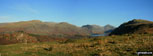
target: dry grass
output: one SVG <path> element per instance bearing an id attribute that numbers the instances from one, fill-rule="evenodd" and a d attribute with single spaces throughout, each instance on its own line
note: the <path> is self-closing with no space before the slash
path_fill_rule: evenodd
<path id="1" fill-rule="evenodd" d="M 153 36 L 149 35 L 131 35 L 129 36 L 112 36 L 104 37 L 88 38 L 76 39 L 69 41 L 61 43 L 62 42 L 51 42 L 37 43 L 19 44 L 3 45 L 0 46 L 0 52 L 2 55 L 3 56 L 96 56 L 94 55 L 101 56 L 137 56 L 136 52 L 139 51 L 153 51 Z"/>

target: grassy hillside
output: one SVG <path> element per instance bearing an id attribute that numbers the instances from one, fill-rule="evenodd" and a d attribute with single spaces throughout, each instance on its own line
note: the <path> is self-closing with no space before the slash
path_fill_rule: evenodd
<path id="1" fill-rule="evenodd" d="M 153 51 L 153 35 L 142 35 L 138 34 L 140 35 L 131 35 L 113 36 L 101 37 L 89 38 L 73 39 L 69 39 L 65 41 L 57 41 L 51 42 L 33 43 L 26 43 L 28 44 L 22 43 L 7 45 L 0 45 L 0 52 L 2 56 L 137 56 L 136 52 L 139 51 Z"/>
<path id="2" fill-rule="evenodd" d="M 6 32 L 0 33 L 0 45 L 14 44 L 17 43 L 34 43 L 43 42 L 47 42 L 52 41 L 50 42 L 55 41 L 63 41 L 67 39 L 65 36 L 65 38 L 59 35 L 60 36 L 52 35 L 42 35 L 32 34 L 21 31 L 16 31 L 18 32 Z M 82 36 L 74 36 L 77 37 L 84 37 Z M 71 38 L 71 36 L 68 37 Z"/>
<path id="3" fill-rule="evenodd" d="M 140 19 L 136 19 L 132 20 L 122 24 L 117 28 L 113 31 L 112 31 L 110 35 L 117 35 L 130 34 L 153 34 L 153 22 L 151 21 L 144 20 Z"/>
<path id="4" fill-rule="evenodd" d="M 69 36 L 78 35 L 88 35 L 88 32 L 82 29 L 81 28 L 71 24 L 64 22 L 59 23 L 49 22 L 43 22 L 39 20 L 33 20 L 31 21 L 23 21 L 19 22 L 7 23 L 0 23 L 0 32 L 12 32 L 19 31 L 23 31 L 27 33 L 35 34 L 40 35 L 71 35 Z"/>

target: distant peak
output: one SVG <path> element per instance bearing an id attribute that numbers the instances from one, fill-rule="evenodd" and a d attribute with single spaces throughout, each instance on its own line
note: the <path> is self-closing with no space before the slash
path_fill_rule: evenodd
<path id="1" fill-rule="evenodd" d="M 132 22 L 140 23 L 149 22 L 153 22 L 151 21 L 140 19 L 134 19 L 129 22 Z"/>
<path id="2" fill-rule="evenodd" d="M 41 22 L 43 21 L 37 20 L 31 20 L 31 22 Z"/>
<path id="3" fill-rule="evenodd" d="M 146 21 L 148 20 L 138 19 L 134 19 L 132 20 L 130 21 Z"/>
<path id="4" fill-rule="evenodd" d="M 130 34 L 153 34 L 153 31 L 152 33 L 153 30 L 151 29 L 153 29 L 152 25 L 153 27 L 153 22 L 151 21 L 140 19 L 134 19 L 132 20 L 122 24 L 111 33 L 110 35 L 117 35 Z"/>
<path id="5" fill-rule="evenodd" d="M 101 26 L 93 24 L 94 25 L 90 25 L 89 24 L 81 26 L 84 27 L 91 27 L 96 26 L 101 27 Z"/>
<path id="6" fill-rule="evenodd" d="M 70 24 L 66 22 L 65 22 L 61 22 L 58 24 Z"/>
<path id="7" fill-rule="evenodd" d="M 109 24 L 106 24 L 108 25 L 104 25 L 107 26 L 113 26 Z"/>
<path id="8" fill-rule="evenodd" d="M 126 25 L 137 24 L 148 23 L 152 23 L 152 21 L 145 20 L 141 19 L 133 19 L 133 20 L 126 22 L 123 24 L 121 25 Z"/>

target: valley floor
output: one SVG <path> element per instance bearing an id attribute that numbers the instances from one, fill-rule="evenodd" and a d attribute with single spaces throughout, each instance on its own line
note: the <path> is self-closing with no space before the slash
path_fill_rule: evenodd
<path id="1" fill-rule="evenodd" d="M 151 35 L 131 35 L 127 36 L 123 35 L 124 36 L 109 36 L 103 37 L 87 38 L 75 39 L 71 39 L 64 41 L 47 42 L 37 43 L 22 43 L 6 45 L 0 45 L 0 55 L 3 56 L 137 56 L 136 52 L 139 51 L 153 51 L 153 36 Z"/>

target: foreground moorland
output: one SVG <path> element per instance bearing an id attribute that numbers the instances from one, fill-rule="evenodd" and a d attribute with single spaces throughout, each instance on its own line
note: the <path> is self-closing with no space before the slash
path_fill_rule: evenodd
<path id="1" fill-rule="evenodd" d="M 62 41 L 43 42 L 39 43 L 21 43 L 6 45 L 0 45 L 0 52 L 1 56 L 137 56 L 136 52 L 141 51 L 153 51 L 153 35 L 147 35 L 149 34 L 142 35 L 138 34 L 140 35 L 132 34 L 134 35 L 129 35 L 113 36 L 114 35 L 110 36 L 100 37 L 89 38 L 71 39 L 66 40 Z"/>

